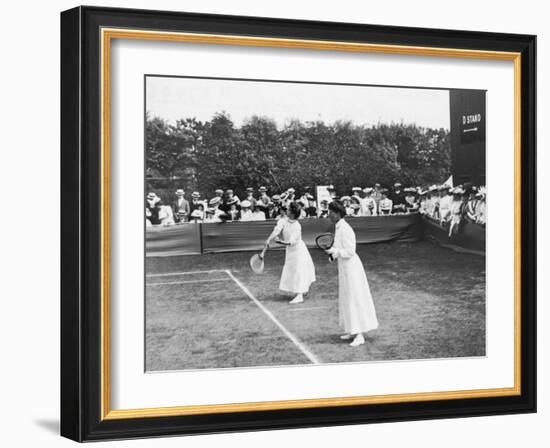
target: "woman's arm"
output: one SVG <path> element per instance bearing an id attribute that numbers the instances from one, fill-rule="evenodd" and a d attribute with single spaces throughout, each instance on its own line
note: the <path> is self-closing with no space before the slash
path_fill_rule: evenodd
<path id="1" fill-rule="evenodd" d="M 267 245 L 278 236 L 281 232 L 283 228 L 283 224 L 282 219 L 279 219 L 274 229 L 270 235 L 267 239 L 265 243 Z"/>
<path id="2" fill-rule="evenodd" d="M 356 252 L 356 240 L 354 231 L 349 227 L 345 227 L 337 231 L 340 233 L 339 238 L 339 248 L 332 247 L 326 251 L 334 258 L 350 258 L 354 256 Z"/>

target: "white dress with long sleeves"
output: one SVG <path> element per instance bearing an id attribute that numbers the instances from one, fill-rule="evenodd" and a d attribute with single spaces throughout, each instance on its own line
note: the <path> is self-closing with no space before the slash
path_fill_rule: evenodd
<path id="1" fill-rule="evenodd" d="M 297 221 L 292 221 L 285 217 L 279 219 L 273 231 L 268 240 L 270 241 L 279 236 L 281 240 L 287 243 L 285 253 L 285 261 L 281 276 L 279 288 L 283 291 L 296 294 L 308 292 L 311 284 L 315 281 L 315 270 L 312 258 L 301 236 L 301 224 Z"/>
<path id="2" fill-rule="evenodd" d="M 356 240 L 354 231 L 344 219 L 340 219 L 335 226 L 334 244 L 329 251 L 338 262 L 339 300 L 339 323 L 348 334 L 357 334 L 378 328 L 378 322 L 372 297 L 363 265 L 356 251 Z"/>

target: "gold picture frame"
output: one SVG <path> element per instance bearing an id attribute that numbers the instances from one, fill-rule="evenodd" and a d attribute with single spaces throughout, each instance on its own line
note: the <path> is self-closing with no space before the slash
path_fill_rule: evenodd
<path id="1" fill-rule="evenodd" d="M 99 389 L 98 402 L 90 408 L 86 402 L 91 398 L 73 396 L 77 382 L 83 387 L 81 376 L 67 380 L 79 360 L 72 356 L 84 348 L 68 346 L 63 364 L 67 370 L 65 396 L 78 403 L 87 417 L 77 422 L 66 416 L 67 408 L 62 409 L 62 434 L 78 440 L 91 440 L 97 438 L 132 437 L 134 425 L 142 425 L 145 434 L 163 434 L 161 420 L 171 418 L 182 422 L 176 433 L 203 432 L 204 424 L 193 422 L 190 430 L 184 418 L 233 414 L 236 428 L 249 429 L 255 426 L 239 425 L 238 416 L 244 413 L 253 413 L 326 409 L 327 414 L 341 408 L 361 408 L 362 413 L 369 406 L 375 416 L 374 405 L 416 404 L 422 410 L 422 403 L 445 402 L 452 410 L 453 402 L 476 399 L 484 403 L 505 403 L 505 408 L 528 412 L 534 410 L 532 381 L 534 357 L 530 336 L 525 333 L 533 331 L 533 327 L 524 328 L 525 322 L 534 323 L 533 311 L 525 302 L 533 299 L 526 290 L 525 281 L 535 274 L 532 244 L 526 244 L 523 232 L 526 217 L 532 220 L 533 200 L 532 193 L 524 188 L 534 181 L 525 174 L 532 171 L 534 144 L 525 131 L 532 124 L 533 104 L 531 99 L 534 88 L 532 67 L 534 38 L 530 36 L 502 36 L 500 49 L 491 49 L 488 36 L 476 36 L 478 48 L 451 47 L 473 37 L 464 32 L 435 32 L 424 30 L 425 35 L 431 37 L 436 46 L 393 42 L 389 30 L 375 30 L 380 41 L 386 32 L 386 42 L 370 41 L 372 31 L 365 25 L 365 42 L 345 41 L 345 26 L 336 24 L 321 24 L 318 28 L 342 32 L 342 40 L 335 40 L 251 35 L 245 24 L 241 35 L 224 32 L 223 23 L 216 18 L 202 16 L 216 32 L 201 32 L 196 29 L 194 14 L 190 17 L 173 13 L 141 12 L 142 21 L 156 24 L 153 30 L 134 22 L 130 12 L 80 7 L 62 14 L 67 35 L 77 33 L 81 39 L 93 40 L 97 53 L 93 57 L 97 64 L 99 77 L 98 90 L 91 92 L 99 101 L 100 123 L 96 132 L 99 145 L 99 181 L 97 187 L 99 206 L 99 241 L 97 257 L 99 319 L 97 323 L 99 366 L 96 388 L 84 387 L 84 391 Z M 259 402 L 132 409 L 111 409 L 111 347 L 110 258 L 111 236 L 110 221 L 111 171 L 111 46 L 116 39 L 225 45 L 372 53 L 511 61 L 514 66 L 514 211 L 514 387 L 452 391 Z M 72 77 L 81 70 L 82 48 L 67 43 L 64 77 Z M 85 117 L 79 116 L 77 122 L 63 123 L 69 140 L 76 126 L 88 126 Z M 173 31 L 168 24 L 161 30 L 157 24 L 180 19 L 182 28 L 191 31 Z M 83 77 L 75 90 L 74 82 L 65 94 L 82 98 Z M 300 23 L 270 22 L 274 26 L 288 27 L 281 34 L 286 34 L 289 26 L 299 31 Z M 72 160 L 63 170 L 73 170 L 79 162 Z M 83 21 L 91 25 L 85 30 L 77 25 Z M 470 414 L 458 408 L 459 415 L 475 415 L 475 410 Z M 70 248 L 64 247 L 64 257 L 69 257 Z M 75 313 L 72 306 L 67 306 L 67 314 Z M 74 325 L 64 317 L 63 325 Z M 62 301 L 76 300 L 66 295 Z M 280 427 L 293 427 L 282 421 Z M 80 151 L 91 151 L 82 144 Z M 81 333 L 83 327 L 70 329 Z M 66 115 L 72 108 L 64 106 Z M 150 422 L 143 427 L 143 418 Z M 83 421 L 96 422 L 85 426 Z M 440 416 L 453 414 L 448 410 Z M 66 145 L 61 151 L 70 151 Z M 82 204 L 73 211 L 83 209 Z M 79 317 L 83 309 L 80 305 Z"/>

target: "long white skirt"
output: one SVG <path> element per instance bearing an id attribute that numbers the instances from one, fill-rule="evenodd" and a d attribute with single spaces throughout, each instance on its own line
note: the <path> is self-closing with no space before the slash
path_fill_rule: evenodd
<path id="1" fill-rule="evenodd" d="M 283 291 L 295 294 L 308 292 L 310 287 L 311 283 L 315 281 L 315 270 L 313 262 L 308 250 L 304 242 L 300 239 L 299 243 L 293 246 L 287 246 L 285 250 L 285 261 L 280 281 L 279 288 Z"/>
<path id="2" fill-rule="evenodd" d="M 339 323 L 348 334 L 355 334 L 369 331 L 378 328 L 378 322 L 372 297 L 363 265 L 358 255 L 354 254 L 352 258 L 338 258 L 339 301 Z"/>

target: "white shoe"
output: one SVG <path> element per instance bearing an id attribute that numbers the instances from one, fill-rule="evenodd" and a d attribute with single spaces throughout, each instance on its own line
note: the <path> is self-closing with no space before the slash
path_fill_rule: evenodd
<path id="1" fill-rule="evenodd" d="M 356 347 L 364 344 L 365 342 L 364 336 L 360 333 L 361 334 L 358 334 L 350 344 L 351 347 Z"/>
<path id="2" fill-rule="evenodd" d="M 302 295 L 298 295 L 288 303 L 293 304 L 295 304 L 302 303 L 304 300 Z"/>
<path id="3" fill-rule="evenodd" d="M 342 340 L 349 340 L 353 338 L 354 337 L 350 334 L 343 334 L 345 335 L 341 335 L 340 338 Z"/>

